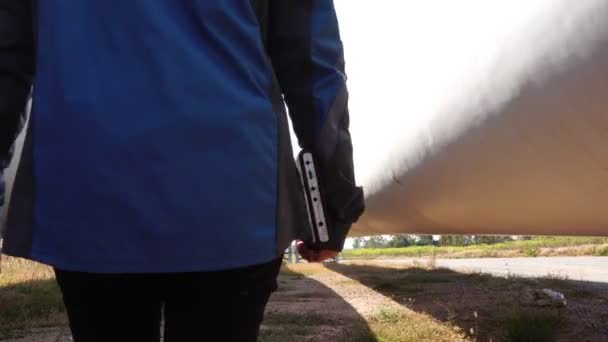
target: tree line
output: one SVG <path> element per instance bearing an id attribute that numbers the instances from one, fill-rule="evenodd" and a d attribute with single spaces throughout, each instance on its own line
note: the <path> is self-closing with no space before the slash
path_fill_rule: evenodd
<path id="1" fill-rule="evenodd" d="M 484 244 L 492 244 L 510 241 L 517 239 L 529 239 L 532 237 L 522 236 L 515 237 L 511 236 L 486 236 L 464 235 L 443 235 L 433 240 L 433 235 L 377 235 L 379 236 L 361 237 L 357 237 L 353 239 L 353 248 L 393 248 L 413 246 L 423 246 L 427 245 L 444 246 L 464 246 Z"/>

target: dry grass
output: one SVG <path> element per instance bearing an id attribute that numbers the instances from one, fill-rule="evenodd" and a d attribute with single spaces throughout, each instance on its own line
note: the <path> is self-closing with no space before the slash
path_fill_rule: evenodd
<path id="1" fill-rule="evenodd" d="M 41 264 L 4 255 L 2 257 L 2 273 L 0 273 L 0 287 L 5 287 L 35 280 L 43 280 L 54 279 L 54 274 L 52 268 Z"/>
<path id="2" fill-rule="evenodd" d="M 460 328 L 448 324 L 444 325 L 427 315 L 408 314 L 401 310 L 380 309 L 376 314 L 369 317 L 368 321 L 377 341 L 388 342 L 398 341 L 407 342 L 429 341 L 446 342 L 467 341 Z"/>
<path id="3" fill-rule="evenodd" d="M 46 266 L 20 259 L 2 256 L 2 273 L 0 273 L 0 326 L 0 339 L 16 336 L 29 329 L 35 328 L 65 325 L 67 321 L 64 312 L 64 308 L 59 290 L 54 280 L 54 275 L 52 269 Z"/>
<path id="4" fill-rule="evenodd" d="M 291 275 L 308 276 L 330 272 L 323 264 L 319 263 L 309 263 L 304 262 L 296 264 L 284 264 L 282 271 L 282 274 Z"/>

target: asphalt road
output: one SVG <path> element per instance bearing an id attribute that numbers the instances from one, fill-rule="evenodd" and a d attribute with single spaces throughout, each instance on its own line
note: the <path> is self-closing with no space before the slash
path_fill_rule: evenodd
<path id="1" fill-rule="evenodd" d="M 436 266 L 452 269 L 457 271 L 478 272 L 491 274 L 499 276 L 514 276 L 537 277 L 557 276 L 566 278 L 570 280 L 608 284 L 608 257 L 537 257 L 535 258 L 490 258 L 468 259 L 436 259 Z M 424 263 L 429 259 L 419 258 L 404 258 L 402 259 L 382 259 L 383 263 L 409 264 L 413 265 L 417 263 Z"/>

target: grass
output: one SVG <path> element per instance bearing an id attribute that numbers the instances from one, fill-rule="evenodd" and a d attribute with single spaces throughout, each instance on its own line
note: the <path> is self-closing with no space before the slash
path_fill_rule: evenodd
<path id="1" fill-rule="evenodd" d="M 345 335 L 346 340 L 357 342 L 367 342 L 378 341 L 364 322 L 343 322 L 338 319 L 319 313 L 304 312 L 300 313 L 280 312 L 266 312 L 262 328 L 260 332 L 259 342 L 307 341 L 311 339 L 318 340 L 324 331 L 331 331 L 335 329 L 342 329 L 347 331 L 342 331 Z M 347 327 L 344 323 L 349 323 Z"/>
<path id="2" fill-rule="evenodd" d="M 309 264 L 311 263 L 299 263 L 297 264 L 284 264 L 281 273 L 283 276 L 300 277 L 315 275 L 328 272 L 330 271 L 326 268 L 325 268 L 323 264 L 317 263 Z"/>
<path id="3" fill-rule="evenodd" d="M 32 262 L 3 256 L 2 265 L 3 269 L 0 275 L 0 328 L 0 339 L 17 336 L 25 330 L 36 328 L 57 326 L 66 324 L 64 309 L 59 289 L 54 280 L 54 275 L 51 268 Z"/>
<path id="4" fill-rule="evenodd" d="M 540 254 L 540 248 L 536 246 L 525 246 L 524 249 L 524 254 L 528 257 L 538 257 Z"/>
<path id="5" fill-rule="evenodd" d="M 552 256 L 578 256 L 585 255 L 608 256 L 608 237 L 538 237 L 531 240 L 525 240 L 511 241 L 489 245 L 484 244 L 467 246 L 415 246 L 396 248 L 367 248 L 343 251 L 342 256 L 346 259 L 370 259 L 386 257 L 420 257 L 425 256 L 449 258 L 495 257 Z"/>
<path id="6" fill-rule="evenodd" d="M 345 285 L 363 284 L 396 301 L 401 307 L 374 307 L 372 312 L 357 318 L 349 316 L 333 316 L 321 310 L 296 312 L 267 312 L 260 335 L 260 342 L 332 340 L 331 336 L 344 336 L 344 341 L 363 342 L 408 341 L 464 341 L 471 322 L 463 317 L 490 305 L 485 312 L 485 321 L 480 321 L 480 326 L 485 333 L 496 331 L 508 341 L 517 342 L 553 340 L 562 321 L 556 311 L 551 309 L 531 309 L 518 306 L 515 297 L 521 288 L 552 288 L 564 293 L 569 298 L 593 299 L 594 293 L 569 284 L 573 282 L 559 275 L 531 280 L 512 278 L 498 278 L 487 275 L 460 273 L 445 269 L 432 267 L 410 268 L 391 268 L 367 265 L 355 266 L 336 264 L 302 264 L 285 266 L 280 274 L 280 282 L 287 290 L 277 295 L 293 304 L 294 299 L 306 299 L 310 297 L 324 303 L 332 303 L 333 292 L 314 291 L 302 293 L 290 293 L 296 284 L 315 283 L 305 276 L 328 279 L 335 271 L 350 278 L 337 280 Z M 5 257 L 3 261 L 3 272 L 0 276 L 0 340 L 19 336 L 34 328 L 67 325 L 59 290 L 55 284 L 52 270 L 45 266 L 23 260 Z M 463 293 L 476 291 L 491 299 L 480 307 L 460 299 L 460 288 L 466 288 Z M 433 311 L 420 310 L 421 302 L 435 308 L 439 302 L 452 311 L 454 303 L 462 306 L 447 318 Z M 608 314 L 596 317 L 600 325 L 608 327 Z M 283 303 L 275 294 L 274 300 L 282 307 Z M 475 324 L 476 335 L 479 329 Z"/>
<path id="7" fill-rule="evenodd" d="M 546 342 L 553 341 L 559 327 L 561 320 L 555 311 L 543 310 L 533 310 L 529 311 L 519 311 L 511 314 L 504 322 L 507 340 L 511 342 Z"/>
<path id="8" fill-rule="evenodd" d="M 438 324 L 432 317 L 424 315 L 412 315 L 402 310 L 392 309 L 382 309 L 368 318 L 368 322 L 371 329 L 374 333 L 377 341 L 384 342 L 400 341 L 405 342 L 430 341 L 445 342 L 462 341 L 466 340 L 459 328 L 448 325 Z"/>
<path id="9" fill-rule="evenodd" d="M 596 253 L 597 256 L 608 256 L 608 246 L 603 246 L 599 248 L 598 249 Z"/>
<path id="10" fill-rule="evenodd" d="M 568 336 L 568 332 L 559 329 L 579 325 L 578 317 L 571 315 L 572 310 L 592 301 L 600 301 L 605 297 L 600 290 L 582 285 L 559 274 L 554 274 L 541 278 L 532 279 L 515 276 L 507 278 L 475 273 L 462 273 L 440 268 L 435 269 L 406 267 L 383 266 L 381 260 L 343 265 L 330 265 L 332 269 L 357 281 L 400 303 L 406 310 L 418 312 L 429 317 L 415 322 L 408 315 L 395 311 L 381 311 L 368 318 L 369 325 L 380 340 L 393 341 L 440 340 L 430 332 L 425 332 L 424 326 L 438 321 L 444 326 L 464 329 L 469 339 L 482 341 L 493 340 L 518 342 L 535 341 L 552 341 L 559 337 Z M 552 308 L 539 306 L 524 299 L 524 294 L 529 290 L 548 288 L 563 293 L 568 301 L 568 305 L 563 308 Z M 598 329 L 608 329 L 608 315 L 597 308 L 585 313 L 586 319 L 598 322 Z M 402 320 L 410 325 L 416 324 L 416 331 L 406 331 L 408 327 L 395 328 L 391 325 L 403 325 Z M 447 341 L 451 341 L 455 337 L 450 337 Z"/>

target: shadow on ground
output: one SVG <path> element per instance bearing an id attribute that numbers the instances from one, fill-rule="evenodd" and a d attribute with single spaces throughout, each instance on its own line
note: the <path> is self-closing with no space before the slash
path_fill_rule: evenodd
<path id="1" fill-rule="evenodd" d="M 310 277 L 312 274 L 298 273 L 284 268 L 278 279 L 278 289 L 272 296 L 268 305 L 260 334 L 260 342 L 307 341 L 365 342 L 377 341 L 366 321 L 347 301 L 323 283 Z"/>
<path id="2" fill-rule="evenodd" d="M 405 268 L 386 267 L 380 264 L 338 264 L 328 263 L 323 265 L 305 265 L 283 270 L 278 280 L 279 288 L 271 298 L 261 330 L 260 342 L 297 341 L 367 342 L 376 341 L 462 341 L 461 332 L 466 332 L 470 340 L 485 341 L 608 341 L 608 291 L 593 284 L 557 278 L 539 279 L 494 277 L 489 275 L 460 273 L 445 269 Z M 0 340 L 21 342 L 70 341 L 60 294 L 53 279 L 18 282 L 0 288 Z M 563 308 L 531 306 L 526 300 L 527 292 L 547 288 L 564 293 L 568 304 Z"/>
<path id="3" fill-rule="evenodd" d="M 350 278 L 391 298 L 408 309 L 434 317 L 438 321 L 460 327 L 473 340 L 486 341 L 608 341 L 608 291 L 597 284 L 580 282 L 557 278 L 534 279 L 526 278 L 505 278 L 482 274 L 465 274 L 446 269 L 405 268 L 395 268 L 361 264 L 327 264 L 328 268 Z M 540 307 L 529 300 L 529 292 L 546 288 L 564 293 L 568 304 L 563 308 L 549 307 Z"/>
<path id="4" fill-rule="evenodd" d="M 17 282 L 7 286 L 0 286 L 0 340 L 15 341 L 56 341 L 50 338 L 65 335 L 65 329 L 57 329 L 58 326 L 64 326 L 68 323 L 64 313 L 64 308 L 59 289 L 54 279 L 44 279 L 42 280 L 32 280 Z"/>
<path id="5" fill-rule="evenodd" d="M 366 322 L 351 305 L 329 288 L 320 282 L 304 275 L 284 269 L 278 279 L 279 288 L 273 295 L 268 305 L 259 340 L 263 342 L 286 341 L 315 341 L 358 342 L 377 341 Z M 71 340 L 60 292 L 54 279 L 15 281 L 0 287 L 0 342 L 67 342 Z"/>

